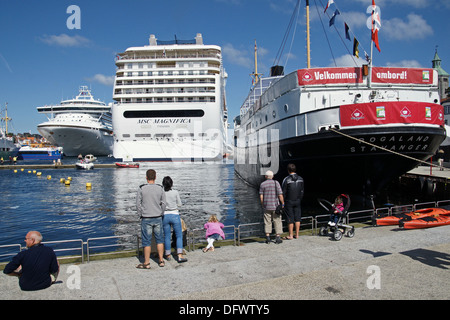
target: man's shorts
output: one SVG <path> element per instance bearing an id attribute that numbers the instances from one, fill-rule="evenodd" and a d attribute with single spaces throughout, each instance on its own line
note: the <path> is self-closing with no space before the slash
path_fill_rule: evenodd
<path id="1" fill-rule="evenodd" d="M 285 208 L 286 220 L 288 224 L 301 221 L 301 202 L 300 200 L 297 200 L 293 201 L 285 201 Z"/>
<path id="2" fill-rule="evenodd" d="M 158 217 L 156 218 L 142 218 L 141 224 L 142 244 L 143 247 L 147 247 L 151 246 L 152 234 L 155 236 L 155 240 L 156 244 L 164 243 L 164 237 L 162 221 L 162 217 Z"/>

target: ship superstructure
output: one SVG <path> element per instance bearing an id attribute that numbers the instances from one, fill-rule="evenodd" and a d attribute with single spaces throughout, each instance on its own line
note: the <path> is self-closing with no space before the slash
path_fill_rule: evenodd
<path id="1" fill-rule="evenodd" d="M 64 100 L 58 105 L 48 105 L 36 108 L 39 113 L 43 113 L 48 115 L 48 121 L 39 124 L 37 128 L 41 135 L 45 138 L 53 145 L 62 147 L 65 156 L 73 156 L 91 154 L 98 156 L 106 156 L 112 154 L 113 140 L 113 132 L 111 114 L 111 106 L 99 100 L 95 100 L 87 86 L 80 86 L 79 93 L 74 99 Z"/>

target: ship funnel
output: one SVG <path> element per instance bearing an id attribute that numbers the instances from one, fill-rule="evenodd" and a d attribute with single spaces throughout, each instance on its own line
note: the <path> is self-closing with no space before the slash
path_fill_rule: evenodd
<path id="1" fill-rule="evenodd" d="M 277 66 L 272 66 L 271 69 L 271 74 L 270 72 L 271 77 L 277 76 L 281 76 L 284 75 L 284 68 L 285 67 L 281 66 L 275 65 Z"/>
<path id="2" fill-rule="evenodd" d="M 201 33 L 197 33 L 196 37 L 195 38 L 196 44 L 199 45 L 203 45 L 203 40 L 202 35 Z"/>

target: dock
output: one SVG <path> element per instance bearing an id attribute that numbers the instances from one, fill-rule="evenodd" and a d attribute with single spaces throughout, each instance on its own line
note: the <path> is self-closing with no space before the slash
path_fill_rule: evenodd
<path id="1" fill-rule="evenodd" d="M 179 264 L 173 258 L 165 263 L 165 267 L 158 267 L 156 258 L 151 259 L 151 270 L 143 270 L 134 268 L 141 261 L 137 256 L 133 257 L 93 261 L 81 264 L 62 264 L 57 282 L 47 289 L 33 292 L 20 291 L 17 278 L 0 274 L 0 299 L 13 300 L 156 300 L 152 306 L 158 307 L 166 305 L 160 300 L 176 300 L 169 303 L 170 308 L 164 309 L 165 315 L 176 316 L 187 303 L 197 306 L 210 306 L 213 302 L 187 302 L 182 300 L 214 300 L 214 315 L 224 315 L 225 309 L 221 304 L 236 304 L 245 305 L 254 304 L 254 300 L 263 300 L 272 314 L 282 311 L 291 314 L 292 310 L 284 310 L 285 306 L 296 307 L 289 300 L 399 300 L 450 300 L 450 279 L 447 272 L 450 267 L 450 226 L 416 230 L 400 230 L 397 226 L 376 227 L 368 226 L 357 228 L 353 238 L 344 237 L 341 241 L 334 241 L 329 238 L 315 235 L 305 235 L 293 240 L 285 240 L 282 244 L 253 242 L 238 246 L 230 245 L 216 248 L 214 252 L 203 253 L 200 248 L 187 253 L 188 262 Z M 276 303 L 272 304 L 269 300 L 283 300 L 283 309 L 279 310 Z M 240 300 L 234 302 L 220 300 Z"/>

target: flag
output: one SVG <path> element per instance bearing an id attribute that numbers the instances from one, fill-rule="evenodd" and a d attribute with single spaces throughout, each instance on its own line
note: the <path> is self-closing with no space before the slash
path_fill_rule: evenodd
<path id="1" fill-rule="evenodd" d="M 381 52 L 379 44 L 378 35 L 378 30 L 379 30 L 381 26 L 381 22 L 379 12 L 380 11 L 376 10 L 375 0 L 372 0 L 372 28 L 371 39 L 374 43 L 379 52 Z"/>
<path id="2" fill-rule="evenodd" d="M 333 15 L 330 20 L 329 24 L 330 28 L 334 23 L 336 15 L 339 15 L 340 14 L 339 10 L 336 9 Z"/>
<path id="3" fill-rule="evenodd" d="M 358 50 L 359 43 L 356 38 L 354 38 L 353 49 L 353 55 L 357 57 L 358 59 L 359 57 L 359 48 Z"/>
<path id="4" fill-rule="evenodd" d="M 346 39 L 350 40 L 351 42 L 351 39 L 349 33 L 349 28 L 347 24 L 345 23 L 344 22 L 345 28 L 345 33 Z"/>
<path id="5" fill-rule="evenodd" d="M 375 32 L 372 32 L 372 36 L 371 38 L 379 52 L 381 52 L 381 50 L 379 45 L 378 34 L 378 30 L 375 30 Z"/>
<path id="6" fill-rule="evenodd" d="M 327 9 L 328 9 L 330 5 L 334 3 L 334 1 L 332 0 L 328 0 L 328 2 L 325 8 L 324 13 L 325 13 Z"/>

